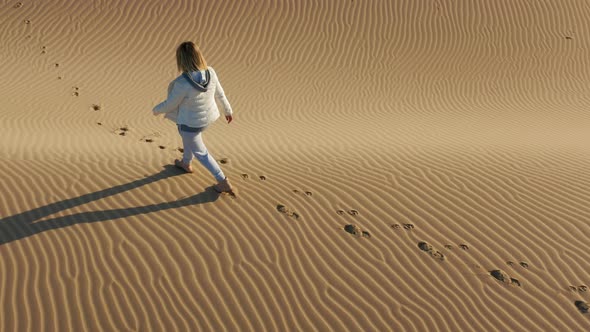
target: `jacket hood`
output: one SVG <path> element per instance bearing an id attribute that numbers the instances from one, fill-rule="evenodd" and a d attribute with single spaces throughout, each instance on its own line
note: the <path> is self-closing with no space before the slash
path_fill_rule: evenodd
<path id="1" fill-rule="evenodd" d="M 207 87 L 210 81 L 210 74 L 208 69 L 201 71 L 194 71 L 189 73 L 187 72 L 183 72 L 183 77 L 196 89 L 202 92 L 207 92 Z"/>

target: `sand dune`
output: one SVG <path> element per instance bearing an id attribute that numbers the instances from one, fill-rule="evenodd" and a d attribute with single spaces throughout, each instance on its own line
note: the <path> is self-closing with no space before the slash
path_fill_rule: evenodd
<path id="1" fill-rule="evenodd" d="M 0 331 L 403 331 L 585 331 L 590 329 L 588 310 L 590 210 L 589 77 L 590 7 L 586 1 L 322 1 L 119 1 L 56 1 L 0 1 L 0 129 Z M 176 76 L 174 49 L 182 40 L 196 40 L 217 72 L 236 114 L 231 126 L 219 121 L 205 132 L 206 145 L 241 192 L 236 198 L 214 193 L 213 178 L 195 163 L 196 174 L 182 174 L 171 165 L 182 144 L 173 124 L 151 115 L 151 108 L 165 97 L 167 83 Z"/>

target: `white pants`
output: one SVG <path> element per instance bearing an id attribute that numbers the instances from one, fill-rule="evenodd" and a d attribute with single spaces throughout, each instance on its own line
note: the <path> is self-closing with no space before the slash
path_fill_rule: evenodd
<path id="1" fill-rule="evenodd" d="M 221 181 L 225 179 L 225 176 L 218 163 L 209 153 L 202 139 L 202 132 L 207 128 L 205 127 L 199 128 L 194 131 L 188 131 L 182 130 L 179 124 L 179 132 L 182 138 L 184 151 L 183 154 L 183 163 L 186 165 L 190 164 L 194 156 L 215 178 L 217 181 Z"/>

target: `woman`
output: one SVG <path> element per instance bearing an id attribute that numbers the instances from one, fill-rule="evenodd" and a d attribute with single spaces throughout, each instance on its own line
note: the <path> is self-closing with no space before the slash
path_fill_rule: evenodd
<path id="1" fill-rule="evenodd" d="M 193 173 L 191 162 L 194 156 L 215 178 L 218 182 L 214 187 L 216 191 L 233 193 L 233 189 L 229 181 L 214 158 L 209 153 L 203 142 L 202 133 L 208 126 L 221 116 L 215 101 L 216 98 L 223 106 L 224 112 L 228 124 L 232 122 L 232 110 L 216 74 L 213 68 L 208 66 L 199 48 L 191 41 L 181 43 L 176 50 L 177 68 L 183 73 L 169 84 L 167 100 L 154 107 L 153 111 L 154 115 L 166 114 L 165 117 L 176 122 L 183 142 L 184 151 L 182 160 L 175 160 L 175 165 L 188 173 Z"/>

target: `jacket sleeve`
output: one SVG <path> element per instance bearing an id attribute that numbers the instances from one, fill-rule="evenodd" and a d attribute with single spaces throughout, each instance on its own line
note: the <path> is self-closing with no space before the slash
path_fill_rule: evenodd
<path id="1" fill-rule="evenodd" d="M 168 113 L 177 110 L 180 104 L 185 97 L 186 92 L 176 81 L 172 81 L 168 88 L 168 95 L 166 100 L 157 105 L 153 108 L 153 112 L 160 113 Z"/>
<path id="2" fill-rule="evenodd" d="M 215 98 L 223 105 L 224 113 L 227 117 L 233 114 L 233 112 L 230 104 L 219 81 L 219 78 L 217 78 L 217 82 L 215 92 Z"/>

